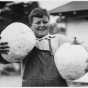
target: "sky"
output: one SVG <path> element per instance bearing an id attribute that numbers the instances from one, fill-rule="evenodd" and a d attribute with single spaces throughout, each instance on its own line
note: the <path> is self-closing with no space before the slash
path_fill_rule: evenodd
<path id="1" fill-rule="evenodd" d="M 64 0 L 65 1 L 61 0 L 46 0 L 48 1 L 44 0 L 46 1 L 43 0 L 41 1 L 39 1 L 40 6 L 47 9 L 48 10 L 50 10 L 60 6 L 65 4 L 69 2 L 70 2 L 72 1 L 68 1 Z"/>

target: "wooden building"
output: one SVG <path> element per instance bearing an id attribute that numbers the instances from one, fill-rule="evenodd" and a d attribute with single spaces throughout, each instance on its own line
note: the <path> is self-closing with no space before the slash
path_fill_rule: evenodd
<path id="1" fill-rule="evenodd" d="M 57 16 L 59 16 L 65 20 L 64 22 L 66 26 L 66 32 L 65 30 L 66 33 L 65 34 L 70 37 L 76 37 L 80 40 L 86 42 L 84 41 L 88 42 L 88 38 L 87 40 L 88 36 L 88 1 L 73 1 L 71 2 L 70 2 L 66 4 L 56 8 L 49 11 L 50 15 Z"/>

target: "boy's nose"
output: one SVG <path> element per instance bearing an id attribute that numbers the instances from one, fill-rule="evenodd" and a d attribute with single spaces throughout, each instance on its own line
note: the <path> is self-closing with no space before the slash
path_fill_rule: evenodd
<path id="1" fill-rule="evenodd" d="M 41 23 L 40 26 L 44 26 L 44 23 Z"/>

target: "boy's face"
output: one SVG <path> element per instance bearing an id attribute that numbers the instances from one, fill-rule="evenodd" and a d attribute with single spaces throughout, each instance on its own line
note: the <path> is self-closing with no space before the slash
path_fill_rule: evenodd
<path id="1" fill-rule="evenodd" d="M 43 16 L 42 18 L 37 17 L 33 17 L 32 26 L 31 24 L 31 29 L 32 29 L 34 33 L 37 38 L 41 38 L 48 34 L 50 26 L 49 20 L 47 16 Z"/>

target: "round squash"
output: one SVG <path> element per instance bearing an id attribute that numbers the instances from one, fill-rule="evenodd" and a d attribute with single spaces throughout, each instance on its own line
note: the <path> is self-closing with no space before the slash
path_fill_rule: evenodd
<path id="1" fill-rule="evenodd" d="M 55 63 L 58 70 L 62 77 L 67 80 L 75 80 L 80 78 L 85 75 L 85 74 L 87 70 L 86 67 L 87 69 L 88 63 L 88 53 L 85 48 L 81 45 L 75 45 L 70 43 L 66 43 L 62 45 L 61 45 L 56 52 L 54 58 Z"/>
<path id="2" fill-rule="evenodd" d="M 26 25 L 22 23 L 18 22 L 15 22 L 11 24 L 6 27 L 1 33 L 1 42 L 8 42 L 8 46 L 10 46 L 10 48 L 8 54 L 1 54 L 3 58 L 7 61 L 12 62 L 17 62 L 25 58 L 26 55 L 32 50 L 36 43 L 36 38 L 34 34 L 30 28 Z"/>

